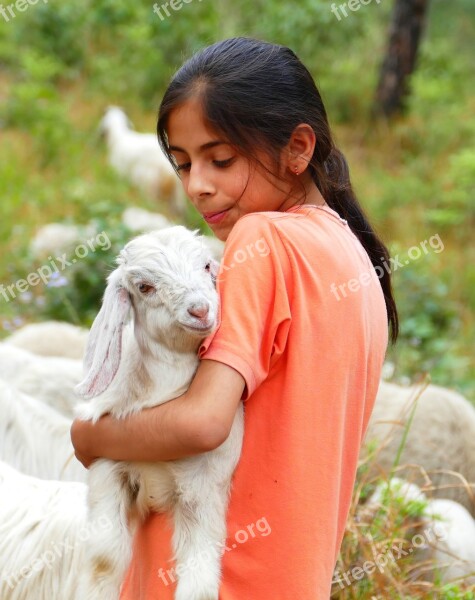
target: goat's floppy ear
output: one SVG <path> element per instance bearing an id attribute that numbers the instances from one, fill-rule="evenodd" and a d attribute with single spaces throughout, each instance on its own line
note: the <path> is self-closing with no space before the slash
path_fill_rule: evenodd
<path id="1" fill-rule="evenodd" d="M 84 380 L 76 386 L 75 391 L 80 395 L 88 399 L 98 395 L 107 389 L 117 373 L 120 364 L 123 328 L 128 316 L 131 305 L 129 293 L 121 284 L 121 278 L 118 268 L 108 276 L 108 284 L 105 291 L 101 309 L 93 323 L 88 338 L 84 361 L 84 366 L 87 374 Z"/>

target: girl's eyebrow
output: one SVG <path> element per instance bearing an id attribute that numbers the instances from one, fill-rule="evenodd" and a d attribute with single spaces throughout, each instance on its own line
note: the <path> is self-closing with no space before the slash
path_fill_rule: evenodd
<path id="1" fill-rule="evenodd" d="M 200 146 L 198 150 L 202 151 L 218 146 L 218 145 L 227 144 L 227 142 L 218 140 L 214 140 L 216 141 L 211 141 L 207 143 Z M 172 151 L 176 151 L 186 153 L 186 152 L 187 151 L 180 147 L 176 146 L 169 146 L 169 150 Z"/>

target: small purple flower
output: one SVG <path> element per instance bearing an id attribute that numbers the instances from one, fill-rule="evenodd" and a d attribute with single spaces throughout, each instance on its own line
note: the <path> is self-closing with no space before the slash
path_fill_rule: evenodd
<path id="1" fill-rule="evenodd" d="M 50 279 L 47 284 L 47 287 L 62 287 L 68 284 L 68 280 L 62 275 L 58 272 L 56 271 L 51 275 Z"/>
<path id="2" fill-rule="evenodd" d="M 31 292 L 27 291 L 25 292 L 23 292 L 19 297 L 19 299 L 22 303 L 27 304 L 31 303 L 32 299 L 33 299 L 33 295 Z"/>
<path id="3" fill-rule="evenodd" d="M 7 320 L 3 320 L 2 323 L 2 328 L 6 331 L 12 331 L 13 328 L 11 322 Z"/>
<path id="4" fill-rule="evenodd" d="M 20 317 L 14 317 L 12 322 L 15 327 L 19 327 L 23 325 L 24 324 L 24 320 Z"/>

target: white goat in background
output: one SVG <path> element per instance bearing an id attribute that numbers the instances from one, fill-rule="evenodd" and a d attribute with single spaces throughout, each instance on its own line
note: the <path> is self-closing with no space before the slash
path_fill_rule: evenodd
<path id="1" fill-rule="evenodd" d="M 3 343 L 17 347 L 37 355 L 43 356 L 58 357 L 81 360 L 83 359 L 88 335 L 88 329 L 60 321 L 45 321 L 38 323 L 31 323 L 24 326 L 14 332 L 3 341 Z"/>
<path id="2" fill-rule="evenodd" d="M 62 415 L 36 398 L 24 394 L 8 383 L 0 379 L 0 459 L 23 473 L 43 479 L 51 479 L 82 482 L 86 480 L 87 471 L 74 455 L 74 449 L 71 442 L 70 431 L 72 420 Z"/>
<path id="3" fill-rule="evenodd" d="M 172 400 L 186 391 L 198 365 L 197 351 L 201 342 L 217 325 L 218 299 L 214 284 L 218 266 L 202 239 L 181 225 L 167 229 L 139 236 L 127 244 L 117 259 L 119 267 L 109 276 L 102 307 L 92 326 L 86 352 L 85 363 L 88 374 L 78 388 L 79 393 L 91 400 L 78 406 L 78 418 L 97 420 L 107 412 L 118 418 Z M 173 545 L 179 577 L 175 598 L 179 600 L 218 600 L 222 546 L 226 537 L 226 514 L 232 475 L 240 456 L 243 432 L 243 407 L 240 403 L 229 438 L 215 450 L 183 459 L 150 464 L 117 462 L 101 459 L 94 462 L 89 471 L 89 497 L 90 519 L 95 522 L 103 515 L 112 521 L 113 527 L 109 531 L 101 530 L 92 535 L 89 547 L 89 576 L 80 595 L 81 600 L 118 600 L 120 586 L 131 558 L 131 534 L 127 525 L 127 516 L 133 507 L 143 516 L 149 510 L 172 511 L 174 523 Z M 197 568 L 179 570 L 193 560 Z M 129 312 L 133 312 L 133 318 L 127 323 Z"/>
<path id="4" fill-rule="evenodd" d="M 36 355 L 12 344 L 0 343 L 0 378 L 11 384 L 20 391 L 31 396 L 54 408 L 66 416 L 72 417 L 74 407 L 78 401 L 78 397 L 74 390 L 75 386 L 81 381 L 83 374 L 83 368 L 82 361 L 74 359 Z"/>
<path id="5" fill-rule="evenodd" d="M 169 202 L 177 215 L 182 216 L 186 208 L 184 195 L 180 181 L 169 161 L 160 148 L 156 134 L 135 132 L 130 128 L 131 124 L 123 110 L 116 106 L 110 106 L 101 120 L 99 130 L 106 138 L 109 154 L 109 163 L 119 174 L 127 178 L 146 195 L 152 198 Z"/>
<path id="6" fill-rule="evenodd" d="M 112 527 L 112 523 L 104 517 L 90 525 L 87 521 L 87 486 L 83 483 L 46 481 L 25 475 L 0 461 L 0 600 L 80 600 L 76 594 L 78 583 L 85 571 L 84 563 L 85 547 L 90 542 L 91 532 Z"/>
<path id="7" fill-rule="evenodd" d="M 413 517 L 415 530 L 422 540 L 418 539 L 417 545 L 412 546 L 410 552 L 415 551 L 416 565 L 420 562 L 430 560 L 433 568 L 444 583 L 448 583 L 459 578 L 469 585 L 475 584 L 475 522 L 468 510 L 458 503 L 449 499 L 429 499 L 416 484 L 394 477 L 388 481 L 384 481 L 378 484 L 374 492 L 367 502 L 359 507 L 358 512 L 361 521 L 371 523 L 379 509 L 384 516 L 390 503 L 400 506 L 401 502 L 406 504 L 410 501 L 421 501 L 424 505 L 420 515 Z M 426 568 L 420 573 L 424 580 L 432 579 L 435 574 Z M 380 514 L 377 518 L 386 518 Z M 415 541 L 415 535 L 411 538 Z"/>
<path id="8" fill-rule="evenodd" d="M 475 516 L 475 408 L 466 398 L 454 391 L 431 384 L 424 389 L 416 387 L 404 387 L 381 381 L 365 438 L 366 443 L 375 442 L 378 448 L 374 459 L 369 462 L 370 476 L 390 474 L 413 409 L 415 410 L 400 457 L 397 474 L 422 486 L 428 475 L 435 487 L 434 497 L 454 500 L 464 506 Z M 366 444 L 361 450 L 361 458 L 365 459 L 369 452 Z"/>

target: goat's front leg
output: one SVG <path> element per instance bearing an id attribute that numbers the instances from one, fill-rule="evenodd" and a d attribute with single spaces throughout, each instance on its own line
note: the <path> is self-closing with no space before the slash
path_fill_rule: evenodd
<path id="1" fill-rule="evenodd" d="M 185 493 L 181 495 L 174 509 L 174 533 L 172 542 L 175 555 L 178 580 L 175 596 L 175 600 L 218 600 L 221 572 L 221 558 L 226 537 L 226 522 L 227 492 L 221 487 L 216 487 L 197 493 L 192 497 Z"/>
<path id="2" fill-rule="evenodd" d="M 120 588 L 130 561 L 132 541 L 128 521 L 128 514 L 137 491 L 131 483 L 125 464 L 101 459 L 92 464 L 89 471 L 89 487 L 88 502 L 89 506 L 88 527 L 88 543 L 87 547 L 84 578 L 79 583 L 79 588 L 76 600 L 119 600 Z"/>

